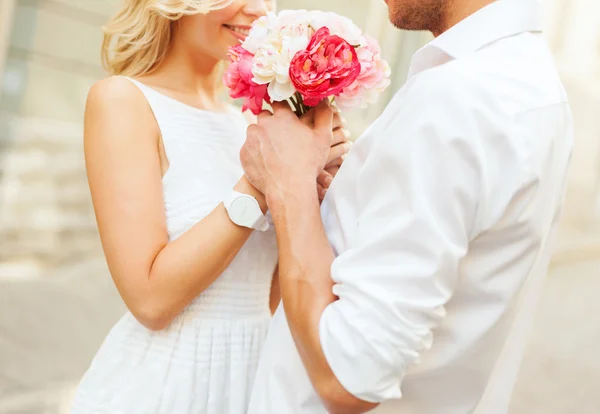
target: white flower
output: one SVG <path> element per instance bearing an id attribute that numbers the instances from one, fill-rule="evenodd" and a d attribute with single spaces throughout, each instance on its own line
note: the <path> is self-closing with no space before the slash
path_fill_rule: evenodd
<path id="1" fill-rule="evenodd" d="M 274 101 L 283 101 L 292 97 L 296 91 L 290 79 L 289 73 L 291 61 L 299 51 L 305 50 L 315 32 L 322 27 L 327 27 L 332 35 L 337 35 L 356 47 L 361 62 L 371 62 L 371 67 L 378 69 L 374 74 L 363 69 L 364 81 L 358 81 L 343 91 L 339 96 L 340 105 L 356 107 L 375 100 L 378 94 L 389 85 L 389 68 L 379 55 L 374 55 L 371 45 L 360 29 L 349 19 L 331 12 L 296 10 L 286 10 L 276 14 L 271 12 L 257 20 L 253 25 L 249 35 L 241 46 L 254 55 L 252 70 L 253 80 L 258 84 L 267 85 L 270 98 Z"/>
<path id="2" fill-rule="evenodd" d="M 277 20 L 261 22 L 260 28 L 253 29 L 246 41 L 252 49 L 256 50 L 252 72 L 254 76 L 253 81 L 259 84 L 269 84 L 269 95 L 273 101 L 285 101 L 294 95 L 295 89 L 292 84 L 289 75 L 290 64 L 294 56 L 300 51 L 306 49 L 312 35 L 312 31 L 307 24 L 306 19 L 299 19 L 295 11 L 286 13 L 282 13 Z"/>
<path id="3" fill-rule="evenodd" d="M 342 38 L 352 45 L 355 46 L 362 46 L 366 44 L 366 40 L 362 33 L 362 30 L 357 26 L 348 18 L 332 12 L 312 12 L 310 16 L 310 23 L 316 30 L 326 26 L 332 35 L 336 35 Z"/>
<path id="4" fill-rule="evenodd" d="M 277 27 L 278 16 L 274 12 L 270 12 L 266 15 L 261 17 L 256 21 L 253 24 L 249 34 L 242 44 L 242 46 L 252 54 L 256 54 L 261 46 Z"/>

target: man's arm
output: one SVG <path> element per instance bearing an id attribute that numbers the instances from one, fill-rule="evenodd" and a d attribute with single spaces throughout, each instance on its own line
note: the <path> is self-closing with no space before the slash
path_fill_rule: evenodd
<path id="1" fill-rule="evenodd" d="M 267 197 L 277 231 L 279 250 L 281 295 L 290 330 L 312 383 L 330 413 L 357 414 L 369 411 L 385 400 L 400 398 L 401 381 L 408 367 L 418 361 L 421 352 L 430 346 L 432 330 L 444 314 L 443 307 L 453 292 L 459 260 L 465 254 L 468 240 L 466 219 L 472 214 L 473 198 L 467 197 L 464 207 L 456 198 L 458 190 L 445 175 L 449 171 L 445 167 L 459 167 L 459 159 L 438 146 L 444 143 L 423 138 L 419 145 L 408 150 L 413 155 L 398 156 L 398 152 L 389 148 L 379 154 L 375 164 L 365 166 L 365 179 L 377 180 L 377 185 L 357 183 L 361 191 L 368 188 L 366 208 L 359 217 L 359 233 L 348 250 L 335 259 L 322 225 L 318 203 L 314 188 L 298 189 L 282 197 Z M 441 173 L 432 174 L 432 167 L 421 157 L 426 147 L 430 160 Z M 424 165 L 423 169 L 407 167 L 415 161 Z M 381 171 L 393 174 L 403 175 L 380 176 Z"/>
<path id="2" fill-rule="evenodd" d="M 338 298 L 332 293 L 333 282 L 330 277 L 330 269 L 335 257 L 328 241 L 322 224 L 317 194 L 314 187 L 295 188 L 293 194 L 287 194 L 283 197 L 273 196 L 269 200 L 277 233 L 280 260 L 279 267 L 281 296 L 290 328 L 300 355 L 313 385 L 325 404 L 329 413 L 361 413 L 371 410 L 377 405 L 360 400 L 347 392 L 336 378 L 328 364 L 320 344 L 319 329 L 319 322 L 324 309 Z"/>
<path id="3" fill-rule="evenodd" d="M 280 251 L 280 280 L 282 299 L 291 332 L 313 385 L 331 413 L 364 413 L 383 401 L 401 398 L 401 383 L 408 369 L 432 343 L 433 330 L 445 316 L 445 306 L 452 296 L 457 282 L 459 265 L 477 228 L 477 218 L 484 182 L 489 182 L 487 161 L 494 165 L 502 163 L 492 146 L 482 145 L 485 140 L 500 140 L 510 120 L 498 111 L 486 118 L 479 114 L 478 95 L 463 84 L 435 84 L 432 79 L 430 90 L 423 90 L 411 100 L 412 105 L 399 111 L 385 131 L 390 135 L 383 138 L 363 165 L 356 189 L 360 204 L 357 230 L 346 250 L 335 259 L 324 232 L 314 189 L 296 187 L 281 194 L 266 194 L 275 223 Z M 467 100 L 463 95 L 467 93 L 473 99 Z"/>

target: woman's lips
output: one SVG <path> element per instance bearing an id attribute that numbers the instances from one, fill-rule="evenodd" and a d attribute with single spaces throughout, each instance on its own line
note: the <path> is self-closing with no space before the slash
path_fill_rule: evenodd
<path id="1" fill-rule="evenodd" d="M 250 26 L 227 25 L 226 25 L 224 25 L 229 32 L 236 37 L 242 41 L 246 39 L 249 34 L 250 30 Z"/>

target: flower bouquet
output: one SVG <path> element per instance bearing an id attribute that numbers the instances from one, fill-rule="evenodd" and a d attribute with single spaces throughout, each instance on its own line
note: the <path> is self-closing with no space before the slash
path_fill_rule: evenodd
<path id="1" fill-rule="evenodd" d="M 341 109 L 362 107 L 375 102 L 379 95 L 390 83 L 390 68 L 386 61 L 382 59 L 379 44 L 373 39 L 368 37 L 348 18 L 330 12 L 296 10 L 268 14 L 254 23 L 247 38 L 240 45 L 230 48 L 230 65 L 223 77 L 231 98 L 244 98 L 243 110 L 251 110 L 255 115 L 261 112 L 264 103 L 287 101 L 299 117 L 324 99 L 331 99 Z"/>

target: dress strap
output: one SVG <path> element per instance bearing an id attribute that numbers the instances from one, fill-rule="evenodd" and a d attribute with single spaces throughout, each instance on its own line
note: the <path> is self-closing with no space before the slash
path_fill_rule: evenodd
<path id="1" fill-rule="evenodd" d="M 165 124 L 171 112 L 164 100 L 164 96 L 157 91 L 141 82 L 132 78 L 124 76 L 119 76 L 129 81 L 137 87 L 141 91 L 152 111 L 162 134 L 166 125 Z"/>

